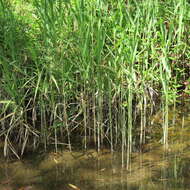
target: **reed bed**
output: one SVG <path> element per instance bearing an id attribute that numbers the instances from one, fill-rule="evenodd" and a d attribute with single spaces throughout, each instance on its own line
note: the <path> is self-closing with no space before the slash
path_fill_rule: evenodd
<path id="1" fill-rule="evenodd" d="M 46 151 L 52 144 L 57 149 L 62 146 L 71 149 L 76 145 L 85 149 L 93 146 L 100 150 L 105 146 L 109 146 L 111 151 L 116 150 L 119 146 L 122 151 L 122 161 L 123 165 L 130 162 L 130 154 L 133 150 L 133 146 L 142 146 L 146 141 L 146 136 L 148 115 L 154 112 L 155 106 L 160 100 L 163 113 L 163 143 L 168 146 L 168 115 L 169 105 L 174 103 L 178 95 L 178 91 L 183 82 L 189 80 L 190 14 L 190 3 L 185 0 L 160 1 L 156 0 L 127 0 L 108 1 L 90 0 L 30 0 L 26 1 L 20 0 L 0 0 L 0 116 L 0 137 L 4 142 L 4 155 L 7 156 L 11 152 L 19 158 L 27 150 L 36 149 L 41 145 Z"/>

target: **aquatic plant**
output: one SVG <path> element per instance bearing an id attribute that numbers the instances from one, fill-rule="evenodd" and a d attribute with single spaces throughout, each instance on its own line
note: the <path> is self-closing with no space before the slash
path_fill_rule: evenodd
<path id="1" fill-rule="evenodd" d="M 35 149 L 41 144 L 46 149 L 54 144 L 55 148 L 68 146 L 71 151 L 73 145 L 78 143 L 86 149 L 93 144 L 99 150 L 106 145 L 110 147 L 112 151 L 121 146 L 122 152 L 122 160 L 123 166 L 130 161 L 130 154 L 134 147 L 146 143 L 147 122 L 149 113 L 153 113 L 157 103 L 162 101 L 163 119 L 163 142 L 167 148 L 168 140 L 168 106 L 176 100 L 178 86 L 189 79 L 189 16 L 190 4 L 185 0 L 164 1 L 152 0 L 139 1 L 133 0 L 128 1 L 120 0 L 116 1 L 82 0 L 55 0 L 32 0 L 26 1 L 18 0 L 6 1 L 0 0 L 0 86 L 0 108 L 0 135 L 5 144 L 4 149 L 5 156 L 11 151 L 18 157 L 24 153 L 25 149 Z M 140 125 L 134 125 L 140 121 Z"/>

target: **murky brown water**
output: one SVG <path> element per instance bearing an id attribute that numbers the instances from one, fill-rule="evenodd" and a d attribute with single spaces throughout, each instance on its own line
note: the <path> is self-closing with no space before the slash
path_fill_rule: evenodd
<path id="1" fill-rule="evenodd" d="M 146 147 L 146 152 L 142 153 L 132 153 L 132 161 L 129 170 L 121 167 L 121 153 L 117 152 L 113 154 L 106 150 L 104 150 L 98 154 L 95 150 L 90 150 L 85 153 L 77 152 L 70 153 L 68 151 L 56 153 L 50 153 L 43 156 L 36 156 L 32 159 L 12 162 L 6 162 L 1 159 L 0 170 L 0 190 L 83 190 L 154 190 L 183 190 L 190 189 L 190 109 L 190 105 L 188 102 L 186 105 L 178 106 L 176 111 L 171 108 L 169 119 L 169 147 L 167 152 L 165 151 L 160 139 L 154 139 Z M 158 112 L 152 119 L 152 123 L 151 128 L 158 128 L 156 133 L 162 133 L 161 122 L 161 112 Z"/>

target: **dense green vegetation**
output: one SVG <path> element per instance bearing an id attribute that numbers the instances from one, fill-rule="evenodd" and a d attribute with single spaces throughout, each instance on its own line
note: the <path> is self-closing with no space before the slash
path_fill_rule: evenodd
<path id="1" fill-rule="evenodd" d="M 0 0 L 0 131 L 1 139 L 4 143 L 4 156 L 11 152 L 18 156 L 24 153 L 25 149 L 36 148 L 41 144 L 46 149 L 50 144 L 54 144 L 57 151 L 58 146 L 67 146 L 70 150 L 73 145 L 79 143 L 85 149 L 89 147 L 92 141 L 99 150 L 106 143 L 112 150 L 121 146 L 123 154 L 126 150 L 129 154 L 132 150 L 132 144 L 145 144 L 147 114 L 153 113 L 156 102 L 160 101 L 163 112 L 163 142 L 167 147 L 168 131 L 168 113 L 169 105 L 175 103 L 177 98 L 183 91 L 179 92 L 185 83 L 185 94 L 189 93 L 188 85 L 190 68 L 190 3 L 186 0 L 127 0 L 26 0 Z M 137 119 L 140 125 L 133 125 Z"/>

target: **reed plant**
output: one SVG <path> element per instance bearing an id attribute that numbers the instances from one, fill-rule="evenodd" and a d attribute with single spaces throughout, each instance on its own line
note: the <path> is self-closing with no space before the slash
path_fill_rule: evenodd
<path id="1" fill-rule="evenodd" d="M 43 144 L 45 150 L 53 144 L 56 149 L 67 146 L 70 150 L 77 143 L 85 149 L 94 146 L 100 151 L 105 145 L 110 147 L 111 152 L 121 146 L 123 167 L 130 164 L 130 155 L 134 147 L 146 143 L 146 137 L 148 113 L 153 111 L 159 98 L 163 111 L 163 143 L 168 146 L 168 116 L 169 106 L 176 97 L 178 86 L 189 78 L 189 16 L 190 5 L 188 1 L 184 0 L 165 1 L 151 0 L 138 1 L 134 0 L 103 1 L 95 0 L 88 1 L 84 0 L 31 0 L 27 1 L 17 0 L 0 0 L 0 93 L 0 136 L 5 143 L 4 150 L 5 157 L 11 150 L 18 158 L 28 149 L 35 149 Z M 140 117 L 140 125 L 135 124 L 139 122 L 138 117 Z"/>

